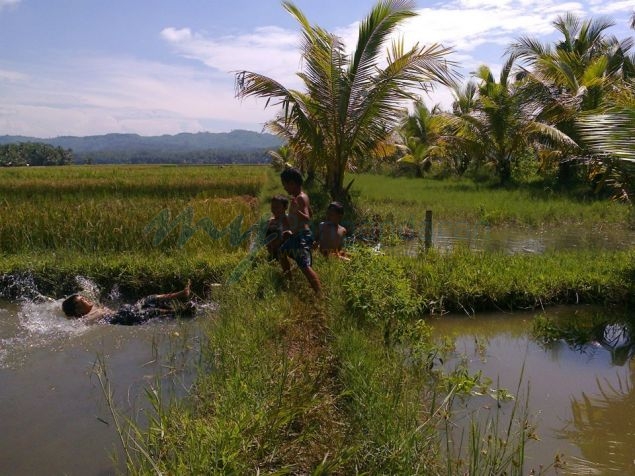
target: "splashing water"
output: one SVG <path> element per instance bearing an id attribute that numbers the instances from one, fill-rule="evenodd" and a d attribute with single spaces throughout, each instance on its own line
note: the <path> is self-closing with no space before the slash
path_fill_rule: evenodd
<path id="1" fill-rule="evenodd" d="M 111 290 L 107 295 L 107 299 L 111 301 L 118 301 L 122 299 L 122 295 L 119 288 L 118 284 L 114 284 Z"/>
<path id="2" fill-rule="evenodd" d="M 79 275 L 74 277 L 80 289 L 80 293 L 89 299 L 94 301 L 98 301 L 101 295 L 101 291 L 98 285 L 88 278 Z"/>
<path id="3" fill-rule="evenodd" d="M 32 276 L 5 276 L 0 277 L 0 297 L 11 299 L 14 302 L 0 303 L 0 368 L 18 365 L 26 360 L 28 356 L 35 350 L 65 342 L 68 337 L 86 332 L 90 328 L 80 320 L 71 320 L 66 318 L 61 308 L 63 299 L 54 299 L 43 295 L 39 292 Z M 81 288 L 81 292 L 91 296 L 98 296 L 98 287 L 88 279 L 78 276 L 76 279 Z"/>
<path id="4" fill-rule="evenodd" d="M 29 274 L 19 275 L 14 275 L 7 274 L 0 276 L 0 298 L 20 300 L 27 300 L 40 302 L 46 301 L 50 299 L 40 293 L 35 283 L 33 276 Z"/>

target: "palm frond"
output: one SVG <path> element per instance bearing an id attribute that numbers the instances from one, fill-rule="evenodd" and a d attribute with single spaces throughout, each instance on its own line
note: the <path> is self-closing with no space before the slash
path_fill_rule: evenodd
<path id="1" fill-rule="evenodd" d="M 635 135 L 635 106 L 617 108 L 601 113 L 586 113 L 581 115 L 577 121 L 582 135 L 586 143 L 599 154 L 610 154 L 622 160 L 635 163 L 635 143 L 633 139 Z"/>

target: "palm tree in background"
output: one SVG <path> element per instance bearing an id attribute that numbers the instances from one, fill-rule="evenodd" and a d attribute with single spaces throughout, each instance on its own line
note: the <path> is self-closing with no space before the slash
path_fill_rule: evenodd
<path id="1" fill-rule="evenodd" d="M 347 192 L 344 186 L 344 174 L 348 167 L 372 154 L 380 143 L 384 142 L 398 124 L 404 100 L 416 98 L 415 88 L 428 90 L 436 83 L 452 85 L 457 77 L 446 57 L 450 50 L 438 44 L 406 49 L 402 41 L 393 41 L 388 49 L 387 58 L 381 58 L 385 43 L 400 23 L 416 14 L 412 11 L 414 2 L 406 0 L 383 0 L 375 5 L 368 16 L 360 23 L 357 45 L 349 56 L 341 39 L 317 26 L 312 26 L 299 9 L 289 2 L 284 2 L 283 6 L 299 23 L 302 29 L 301 51 L 304 64 L 303 71 L 297 74 L 304 84 L 305 92 L 289 89 L 275 80 L 254 72 L 242 71 L 236 74 L 237 97 L 255 96 L 267 99 L 267 105 L 280 106 L 273 133 L 283 131 L 293 148 L 308 156 L 315 169 L 324 175 L 326 185 L 332 197 L 338 199 L 346 198 Z"/>
<path id="2" fill-rule="evenodd" d="M 556 150 L 561 147 L 575 147 L 575 142 L 555 127 L 540 120 L 541 110 L 528 100 L 522 88 L 523 82 L 514 80 L 515 76 L 512 72 L 515 57 L 509 56 L 502 68 L 498 83 L 489 67 L 482 65 L 474 74 L 476 82 L 467 85 L 463 92 L 459 92 L 453 106 L 454 113 L 461 123 L 455 138 L 457 150 L 479 162 L 494 165 L 501 184 L 510 183 L 513 163 L 530 152 L 537 157 L 545 151 Z"/>
<path id="3" fill-rule="evenodd" d="M 560 163 L 559 179 L 563 184 L 573 179 L 573 163 L 582 157 L 586 162 L 592 151 L 579 129 L 578 115 L 586 111 L 600 110 L 614 103 L 615 97 L 621 95 L 625 87 L 632 87 L 632 82 L 635 77 L 635 56 L 629 53 L 634 43 L 632 37 L 619 42 L 615 37 L 607 35 L 607 30 L 614 25 L 613 21 L 604 18 L 584 20 L 571 13 L 557 18 L 553 25 L 562 35 L 562 39 L 554 45 L 542 43 L 531 37 L 522 37 L 509 47 L 508 51 L 516 60 L 525 62 L 526 66 L 523 73 L 526 81 L 527 98 L 541 109 L 540 119 L 554 124 L 577 143 L 581 149 L 573 148 L 564 151 Z"/>
<path id="4" fill-rule="evenodd" d="M 437 105 L 430 110 L 420 98 L 414 102 L 412 113 L 408 113 L 402 121 L 399 131 L 401 145 L 399 146 L 405 153 L 399 160 L 399 162 L 416 166 L 418 175 L 429 170 L 434 160 L 445 160 L 447 156 L 445 148 L 449 141 L 447 134 L 449 131 L 447 114 L 443 114 Z"/>

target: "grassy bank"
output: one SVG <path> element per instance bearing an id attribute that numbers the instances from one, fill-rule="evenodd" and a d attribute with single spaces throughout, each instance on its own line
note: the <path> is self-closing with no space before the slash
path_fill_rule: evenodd
<path id="1" fill-rule="evenodd" d="M 258 195 L 267 177 L 264 167 L 170 166 L 106 166 L 94 167 L 7 168 L 0 170 L 0 275 L 5 275 L 3 295 L 13 298 L 20 290 L 10 286 L 13 276 L 28 276 L 43 294 L 61 296 L 77 290 L 76 275 L 89 277 L 104 290 L 118 285 L 123 294 L 132 297 L 161 290 L 178 289 L 189 278 L 193 280 L 195 293 L 203 295 L 207 284 L 225 280 L 247 252 L 251 237 L 247 233 L 250 226 L 259 221 Z"/>
<path id="2" fill-rule="evenodd" d="M 520 410 L 508 427 L 505 447 L 490 447 L 488 442 L 497 441 L 490 429 L 472 435 L 474 447 L 470 462 L 459 458 L 455 448 L 442 444 L 441 430 L 452 420 L 451 400 L 478 379 L 460 371 L 445 376 L 435 364 L 444 352 L 431 341 L 430 327 L 415 315 L 416 299 L 406 274 L 393 264 L 391 271 L 397 274 L 394 280 L 368 280 L 367 267 L 351 268 L 347 263 L 319 261 L 326 298 L 317 300 L 306 285 L 291 293 L 276 266 L 260 263 L 236 285 L 225 288 L 219 296 L 221 306 L 216 319 L 209 323 L 210 344 L 205 350 L 199 378 L 188 399 L 177 402 L 156 402 L 148 430 L 132 430 L 127 435 L 130 452 L 129 470 L 131 474 L 422 474 L 466 474 L 468 467 L 478 468 L 474 474 L 523 474 L 519 464 L 532 427 Z M 380 257 L 369 257 L 369 267 L 385 266 Z M 480 450 L 486 446 L 492 453 L 486 458 L 480 458 Z M 367 308 L 381 308 L 382 313 L 366 313 Z M 363 284 L 355 286 L 341 285 L 352 280 Z M 500 400 L 501 407 L 517 404 Z"/>

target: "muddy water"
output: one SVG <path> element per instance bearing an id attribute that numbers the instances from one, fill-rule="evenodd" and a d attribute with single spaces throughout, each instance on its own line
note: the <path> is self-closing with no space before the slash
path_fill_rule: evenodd
<path id="1" fill-rule="evenodd" d="M 201 328 L 205 320 L 203 316 L 187 321 L 155 321 L 139 326 L 94 325 L 89 327 L 79 322 L 66 320 L 60 310 L 61 300 L 44 302 L 0 303 L 0 474 L 13 475 L 63 474 L 72 475 L 109 475 L 125 469 L 122 448 L 96 372 L 99 357 L 105 364 L 106 374 L 112 390 L 116 407 L 125 414 L 143 420 L 143 412 L 150 407 L 143 396 L 144 388 L 159 384 L 163 394 L 183 396 L 194 377 L 194 369 L 200 348 Z"/>
<path id="2" fill-rule="evenodd" d="M 479 315 L 475 318 L 447 316 L 431 322 L 437 336 L 448 336 L 456 341 L 452 358 L 444 363 L 447 369 L 454 368 L 462 358 L 467 362 L 471 373 L 480 372 L 493 380 L 493 386 L 507 389 L 515 393 L 518 388 L 520 374 L 524 373 L 519 396 L 528 398 L 530 419 L 536 426 L 538 440 L 530 440 L 527 447 L 525 473 L 549 466 L 557 455 L 563 456 L 566 464 L 557 473 L 553 467 L 545 474 L 613 474 L 618 475 L 635 474 L 635 384 L 635 362 L 629 357 L 633 352 L 611 352 L 595 342 L 575 347 L 560 341 L 546 346 L 538 343 L 531 337 L 531 324 L 536 312 L 532 313 Z M 453 422 L 456 432 L 454 437 L 457 442 L 462 432 L 465 436 L 471 421 L 491 419 L 500 411 L 499 416 L 510 417 L 514 402 L 503 402 L 499 411 L 496 400 L 488 396 L 477 396 L 457 402 Z M 612 311 L 593 309 L 585 307 L 566 307 L 547 311 L 547 315 L 561 317 L 573 313 L 582 320 L 590 313 L 605 313 L 608 318 L 614 317 Z"/>
<path id="3" fill-rule="evenodd" d="M 501 227 L 491 227 L 483 225 L 452 222 L 447 223 L 439 221 L 433 224 L 432 233 L 432 247 L 441 250 L 450 250 L 459 246 L 478 251 L 500 251 L 510 253 L 542 253 L 550 251 L 583 249 L 600 250 L 624 250 L 635 247 L 635 231 L 631 230 L 615 229 L 605 226 L 599 226 L 592 228 L 570 225 L 562 226 L 555 229 L 538 230 Z M 402 246 L 395 247 L 397 251 L 410 255 L 416 255 L 422 247 L 424 237 L 422 232 Z"/>

